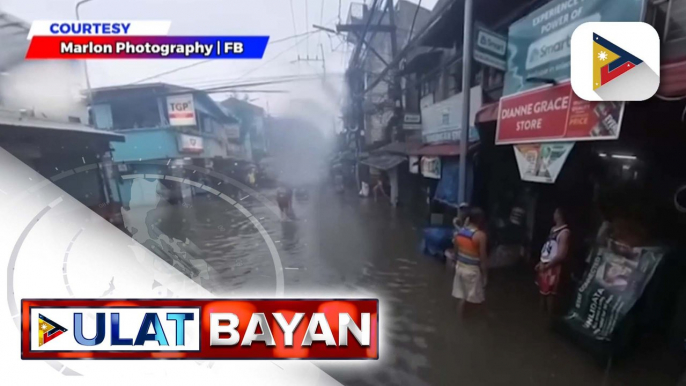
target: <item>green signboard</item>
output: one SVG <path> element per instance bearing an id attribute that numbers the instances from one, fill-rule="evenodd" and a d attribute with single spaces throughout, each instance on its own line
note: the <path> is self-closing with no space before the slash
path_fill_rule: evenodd
<path id="1" fill-rule="evenodd" d="M 488 29 L 481 24 L 477 23 L 475 27 L 475 42 L 473 52 L 474 60 L 491 67 L 504 71 L 506 70 L 506 65 L 505 58 L 507 47 L 507 38 Z"/>
<path id="2" fill-rule="evenodd" d="M 570 44 L 571 36 L 577 26 L 587 22 L 612 21 L 641 21 L 645 0 L 556 0 L 547 4 L 514 23 L 509 27 L 507 58 L 508 70 L 505 77 L 504 95 L 510 95 L 549 83 L 568 79 L 570 75 Z"/>
<path id="3" fill-rule="evenodd" d="M 616 326 L 628 313 L 643 293 L 665 253 L 665 249 L 652 247 L 640 248 L 633 248 L 611 241 L 608 246 L 592 252 L 593 258 L 592 264 L 577 291 L 575 302 L 566 318 L 567 324 L 574 330 L 586 336 L 603 341 L 610 341 Z"/>

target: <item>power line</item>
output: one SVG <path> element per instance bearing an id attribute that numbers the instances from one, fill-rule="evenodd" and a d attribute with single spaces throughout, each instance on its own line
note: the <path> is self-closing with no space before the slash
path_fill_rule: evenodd
<path id="1" fill-rule="evenodd" d="M 126 85 L 133 85 L 137 84 L 164 76 L 173 73 L 204 64 L 216 59 L 206 59 L 187 65 L 183 66 L 170 70 L 151 76 L 144 78 L 138 80 Z M 312 33 L 318 32 L 320 31 L 314 31 L 310 32 L 307 32 L 299 35 L 295 35 L 273 41 L 267 44 L 274 44 L 282 42 L 303 36 L 306 36 Z"/>
<path id="2" fill-rule="evenodd" d="M 294 82 L 315 80 L 320 77 L 316 74 L 310 74 L 306 75 L 290 75 L 271 77 L 245 79 L 242 83 L 239 78 L 229 79 L 219 79 L 212 81 L 193 84 L 179 84 L 180 87 L 186 87 L 201 90 L 210 87 L 256 87 L 268 84 L 272 84 Z"/>
<path id="3" fill-rule="evenodd" d="M 291 51 L 292 49 L 297 47 L 303 40 L 307 41 L 309 38 L 310 33 L 309 32 L 305 34 L 305 39 L 303 39 L 298 41 L 292 46 L 287 49 L 282 51 L 276 55 L 276 56 L 256 67 L 243 74 L 236 79 L 238 80 L 245 78 L 248 75 L 262 68 L 268 64 L 272 62 L 287 52 Z M 319 31 L 312 31 L 315 32 L 321 32 Z"/>
<path id="4" fill-rule="evenodd" d="M 210 94 L 234 91 L 235 90 L 242 90 L 246 88 L 294 82 L 313 81 L 317 81 L 322 77 L 318 74 L 313 74 L 306 77 L 297 78 L 262 82 L 241 83 L 219 84 L 202 88 L 192 88 L 180 86 L 179 89 L 161 93 L 156 93 L 155 96 L 159 97 L 175 95 L 181 95 L 200 92 Z M 102 98 L 100 102 L 113 102 L 119 100 L 146 99 L 150 97 L 145 95 L 134 96 L 126 95 L 111 96 L 113 97 Z M 338 73 L 331 76 L 344 77 L 344 73 Z M 252 92 L 258 92 L 262 91 L 271 92 L 275 90 L 255 90 Z M 98 90 L 96 89 L 93 91 L 97 94 Z"/>
<path id="5" fill-rule="evenodd" d="M 422 0 L 419 0 L 414 14 L 413 19 L 406 44 L 411 40 L 415 24 L 418 13 L 421 7 Z"/>

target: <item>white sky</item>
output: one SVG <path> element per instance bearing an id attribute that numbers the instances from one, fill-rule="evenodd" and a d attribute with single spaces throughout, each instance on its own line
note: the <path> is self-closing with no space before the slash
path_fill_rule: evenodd
<path id="1" fill-rule="evenodd" d="M 292 0 L 294 19 L 292 17 L 290 0 L 94 0 L 79 7 L 81 19 L 115 20 L 172 20 L 170 34 L 175 35 L 269 35 L 275 40 L 294 35 L 294 24 L 298 34 L 305 32 L 314 24 L 321 24 L 334 29 L 338 20 L 340 3 L 340 18 L 345 22 L 351 0 Z M 322 62 L 292 62 L 298 58 L 321 56 L 319 44 L 323 44 L 328 74 L 343 74 L 352 47 L 337 37 L 318 33 L 301 42 L 297 48 L 272 59 L 295 44 L 297 39 L 269 45 L 262 60 L 217 60 L 152 80 L 180 84 L 200 88 L 225 83 L 242 76 L 241 81 L 258 78 L 291 75 L 322 74 Z M 90 81 L 93 87 L 125 84 L 195 62 L 192 60 L 99 60 L 89 62 Z M 75 19 L 74 7 L 77 0 L 0 0 L 0 9 L 28 21 L 40 19 L 64 20 Z M 254 103 L 269 108 L 271 113 L 286 113 L 291 99 L 324 98 L 333 99 L 324 93 L 316 82 L 289 84 L 277 84 L 263 87 L 272 90 L 287 90 L 290 94 L 249 94 Z M 422 6 L 431 9 L 438 0 L 422 0 Z M 333 78 L 331 81 L 338 90 L 342 80 Z"/>

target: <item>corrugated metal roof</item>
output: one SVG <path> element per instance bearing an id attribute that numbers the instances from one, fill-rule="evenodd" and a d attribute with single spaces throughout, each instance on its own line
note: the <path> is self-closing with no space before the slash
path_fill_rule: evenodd
<path id="1" fill-rule="evenodd" d="M 0 11 L 0 40 L 2 43 L 2 50 L 0 50 L 0 73 L 20 63 L 24 60 L 29 43 L 27 39 L 29 28 L 29 24 L 22 20 Z"/>
<path id="2" fill-rule="evenodd" d="M 388 170 L 393 168 L 407 160 L 407 158 L 403 156 L 394 155 L 390 154 L 385 154 L 383 155 L 373 155 L 366 159 L 359 161 L 363 164 L 382 170 Z"/>
<path id="3" fill-rule="evenodd" d="M 461 152 L 459 143 L 447 143 L 449 144 L 426 145 L 418 149 L 414 150 L 410 152 L 411 155 L 432 156 L 459 156 Z M 471 151 L 477 147 L 479 143 L 477 142 L 469 145 L 468 151 Z"/>
<path id="4" fill-rule="evenodd" d="M 392 142 L 388 144 L 373 151 L 374 154 L 386 152 L 387 153 L 394 153 L 406 155 L 415 150 L 420 148 L 422 145 L 421 143 L 411 142 Z"/>
<path id="5" fill-rule="evenodd" d="M 46 120 L 34 117 L 23 116 L 18 112 L 14 112 L 0 111 L 0 126 L 22 127 L 29 128 L 43 129 L 58 130 L 79 133 L 105 136 L 112 141 L 125 142 L 125 136 L 108 131 L 98 130 L 91 127 L 79 124 L 72 123 Z"/>

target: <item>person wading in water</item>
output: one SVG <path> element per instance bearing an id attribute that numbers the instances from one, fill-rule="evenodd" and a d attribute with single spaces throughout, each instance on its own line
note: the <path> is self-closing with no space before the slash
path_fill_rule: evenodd
<path id="1" fill-rule="evenodd" d="M 488 237 L 485 231 L 486 225 L 484 212 L 479 208 L 470 208 L 464 225 L 457 234 L 454 240 L 456 259 L 455 273 L 453 285 L 452 296 L 460 300 L 461 317 L 465 317 L 471 305 L 480 304 L 485 301 L 485 293 L 484 288 L 487 282 L 488 257 L 487 250 Z"/>
<path id="2" fill-rule="evenodd" d="M 554 225 L 542 249 L 541 253 L 540 262 L 536 265 L 535 269 L 537 273 L 537 282 L 541 296 L 541 308 L 545 310 L 552 316 L 554 310 L 555 300 L 561 276 L 562 264 L 567 257 L 569 248 L 570 231 L 563 210 L 558 207 L 554 212 L 553 216 L 554 220 Z"/>

